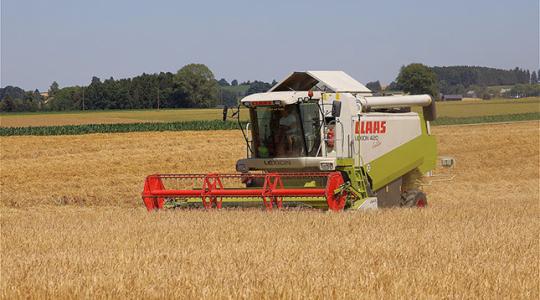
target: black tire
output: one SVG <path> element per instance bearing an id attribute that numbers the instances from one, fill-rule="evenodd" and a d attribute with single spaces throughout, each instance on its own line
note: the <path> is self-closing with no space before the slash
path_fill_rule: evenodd
<path id="1" fill-rule="evenodd" d="M 428 204 L 426 194 L 421 191 L 414 189 L 413 190 L 409 190 L 403 193 L 401 197 L 401 207 L 409 207 L 407 208 L 420 207 L 418 208 L 426 207 Z"/>

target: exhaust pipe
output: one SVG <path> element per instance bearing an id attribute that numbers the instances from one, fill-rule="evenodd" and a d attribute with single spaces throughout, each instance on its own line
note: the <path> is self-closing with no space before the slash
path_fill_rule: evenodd
<path id="1" fill-rule="evenodd" d="M 363 106 L 366 106 L 372 108 L 388 108 L 401 107 L 420 106 L 424 107 L 429 105 L 433 102 L 431 96 L 427 95 L 407 95 L 405 96 L 374 96 L 361 98 L 360 100 Z"/>
<path id="2" fill-rule="evenodd" d="M 425 95 L 416 95 L 394 96 L 371 96 L 360 98 L 360 101 L 363 107 L 368 108 L 391 108 L 404 107 L 419 106 L 423 107 L 423 113 L 425 120 L 432 121 L 436 119 L 436 106 L 430 95 L 423 94 Z"/>

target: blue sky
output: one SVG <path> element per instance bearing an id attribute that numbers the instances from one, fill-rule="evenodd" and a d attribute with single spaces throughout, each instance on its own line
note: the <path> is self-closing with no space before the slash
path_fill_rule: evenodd
<path id="1" fill-rule="evenodd" d="M 490 1 L 480 0 L 429 1 L 425 0 L 397 1 L 238 1 L 179 1 L 157 0 L 153 1 L 99 0 L 89 1 L 67 0 L 1 0 L 1 86 L 14 85 L 29 89 L 46 90 L 54 79 L 62 86 L 88 84 L 92 76 L 122 78 L 163 71 L 174 72 L 187 63 L 203 63 L 209 66 L 217 78 L 245 80 L 278 80 L 293 70 L 343 70 L 362 82 L 380 79 L 384 84 L 392 81 L 403 64 L 420 62 L 430 65 L 475 65 L 508 68 L 520 67 L 533 70 L 539 68 L 539 0 Z"/>

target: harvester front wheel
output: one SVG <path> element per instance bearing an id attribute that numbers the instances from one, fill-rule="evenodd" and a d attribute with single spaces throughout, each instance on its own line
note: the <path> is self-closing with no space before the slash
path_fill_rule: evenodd
<path id="1" fill-rule="evenodd" d="M 417 207 L 421 208 L 427 206 L 427 199 L 426 194 L 421 191 L 414 189 L 406 191 L 402 194 L 401 199 L 401 206 L 404 207 Z"/>

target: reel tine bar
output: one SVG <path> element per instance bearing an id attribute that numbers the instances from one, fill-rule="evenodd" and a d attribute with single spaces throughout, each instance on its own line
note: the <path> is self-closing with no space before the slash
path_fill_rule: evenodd
<path id="1" fill-rule="evenodd" d="M 265 178 L 262 195 L 263 201 L 265 206 L 267 210 L 271 210 L 275 204 L 279 210 L 283 205 L 283 196 L 278 196 L 273 194 L 273 191 L 277 189 L 284 189 L 283 182 L 280 175 L 276 173 L 269 173 Z"/>
<path id="2" fill-rule="evenodd" d="M 222 197 L 219 197 L 219 203 L 217 200 L 218 196 L 213 196 L 213 192 L 217 190 L 223 190 L 224 188 L 218 173 L 212 173 L 205 176 L 201 195 L 203 206 L 207 209 L 211 208 L 214 206 L 218 208 L 218 209 L 222 208 Z"/>

